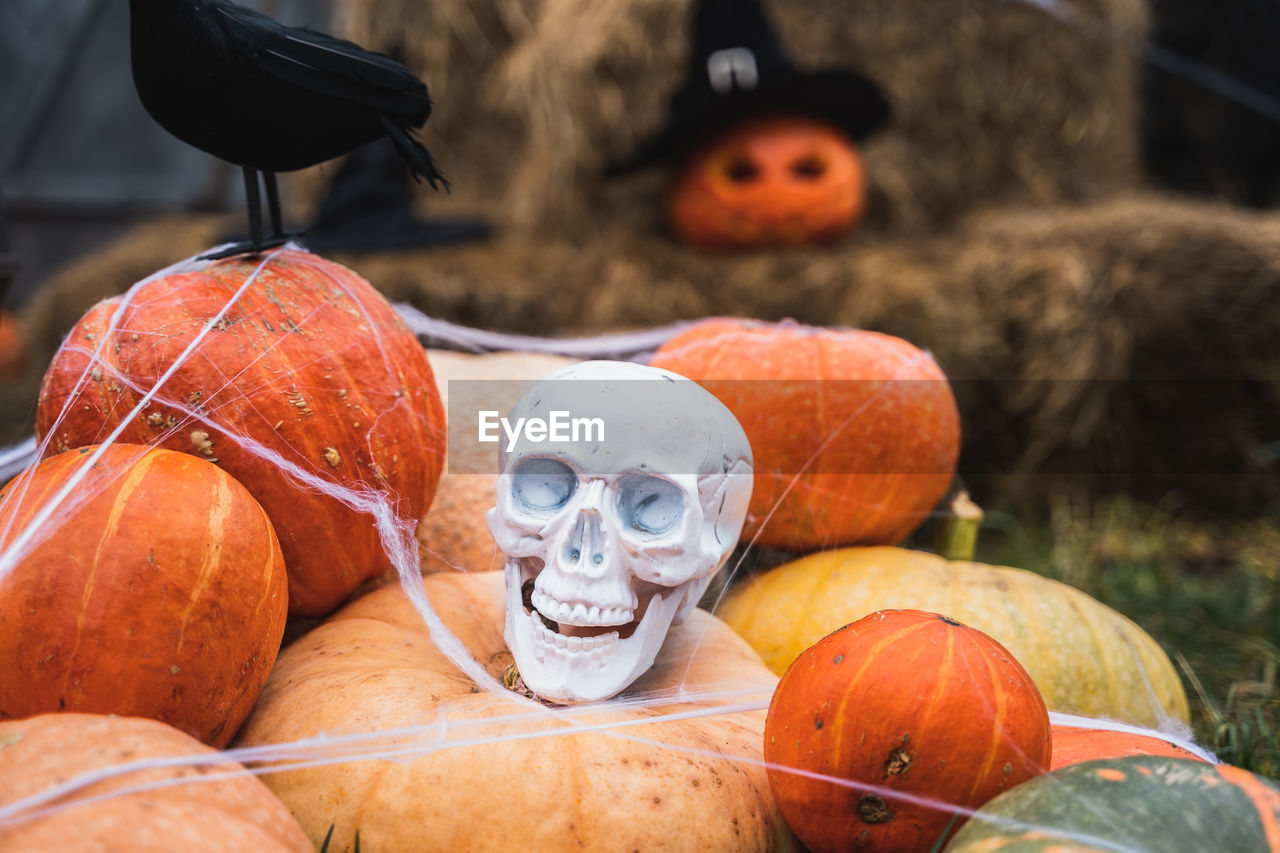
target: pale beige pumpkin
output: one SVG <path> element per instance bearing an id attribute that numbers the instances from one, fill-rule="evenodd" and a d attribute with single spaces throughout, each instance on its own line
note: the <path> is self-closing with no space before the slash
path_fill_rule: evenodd
<path id="1" fill-rule="evenodd" d="M 918 609 L 945 614 L 998 640 L 1028 669 L 1050 710 L 1117 719 L 1155 727 L 1167 716 L 1186 722 L 1190 718 L 1186 695 L 1171 661 L 1153 638 L 1132 621 L 1079 590 L 1025 570 L 961 561 L 949 561 L 931 553 L 891 547 L 868 547 L 819 552 L 757 576 L 735 587 L 718 614 L 752 644 L 775 672 L 781 673 L 801 652 L 833 630 L 882 609 Z"/>
<path id="2" fill-rule="evenodd" d="M 314 849 L 284 805 L 255 777 L 231 761 L 212 765 L 171 763 L 167 766 L 111 774 L 53 802 L 60 808 L 46 815 L 0 823 L 0 849 L 30 853 L 85 853 L 118 850 L 142 853 L 206 850 L 249 851 L 256 853 L 300 853 Z M 149 719 L 65 712 L 0 723 L 0 808 L 90 773 L 154 759 L 203 759 L 216 751 L 168 725 Z"/>
<path id="3" fill-rule="evenodd" d="M 429 359 L 447 415 L 463 422 L 450 424 L 450 441 L 446 467 L 433 502 L 416 529 L 423 572 L 466 568 L 470 570 L 500 569 L 504 562 L 485 524 L 485 514 L 495 504 L 497 478 L 497 445 L 475 442 L 479 410 L 499 410 L 504 416 L 527 386 L 553 371 L 577 361 L 567 357 L 541 353 L 507 352 L 472 354 L 429 349 Z M 455 392 L 451 401 L 449 385 L 452 380 Z"/>
<path id="4" fill-rule="evenodd" d="M 517 734 L 561 728 L 522 701 L 480 691 L 435 648 L 420 617 L 397 586 L 384 586 L 349 604 L 283 651 L 271 678 L 239 739 L 243 746 L 422 725 L 423 752 L 394 761 L 369 759 L 310 769 L 265 774 L 264 779 L 298 818 L 315 844 L 335 825 L 333 850 L 349 849 L 358 830 L 362 849 L 382 852 L 439 850 L 770 850 L 781 829 L 761 760 L 765 707 L 777 681 L 746 643 L 703 610 L 672 632 L 655 666 L 621 698 L 682 687 L 690 691 L 746 689 L 735 701 L 755 701 L 762 710 L 625 726 L 602 731 L 515 738 Z M 501 678 L 511 660 L 503 640 L 503 573 L 435 573 L 423 579 L 435 610 L 490 673 Z M 640 722 L 657 714 L 698 710 L 704 706 L 689 702 L 652 709 L 611 707 L 599 715 L 611 722 Z M 427 749 L 435 739 L 482 741 L 506 735 L 510 740 Z M 404 735 L 382 743 L 409 743 Z"/>

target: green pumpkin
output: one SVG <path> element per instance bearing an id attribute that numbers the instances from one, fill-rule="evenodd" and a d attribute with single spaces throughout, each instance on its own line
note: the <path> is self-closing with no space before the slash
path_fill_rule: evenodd
<path id="1" fill-rule="evenodd" d="M 1195 760 L 1157 756 L 1133 756 L 1084 762 L 1036 777 L 993 799 L 970 819 L 945 849 L 946 853 L 1050 853 L 1114 853 L 1121 850 L 1160 853 L 1280 851 L 1280 787 L 1243 769 L 1227 765 L 1209 765 Z"/>

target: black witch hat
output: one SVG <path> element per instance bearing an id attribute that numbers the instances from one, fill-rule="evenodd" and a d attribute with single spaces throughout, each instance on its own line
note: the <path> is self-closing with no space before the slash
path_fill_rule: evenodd
<path id="1" fill-rule="evenodd" d="M 832 122 L 856 141 L 864 138 L 887 119 L 891 109 L 878 87 L 866 77 L 848 70 L 802 71 L 790 61 L 758 0 L 701 0 L 693 19 L 693 44 L 687 80 L 671 99 L 667 125 L 630 155 L 607 166 L 607 174 L 616 175 L 642 168 L 681 151 L 690 143 L 748 117 L 767 112 L 805 113 Z"/>
<path id="2" fill-rule="evenodd" d="M 303 242 L 311 251 L 320 253 L 389 251 L 427 248 L 484 239 L 491 235 L 492 227 L 482 220 L 420 220 L 415 217 L 413 183 L 408 169 L 389 140 L 378 140 L 357 149 L 349 155 L 334 177 L 328 193 L 321 203 L 314 223 L 305 233 Z"/>

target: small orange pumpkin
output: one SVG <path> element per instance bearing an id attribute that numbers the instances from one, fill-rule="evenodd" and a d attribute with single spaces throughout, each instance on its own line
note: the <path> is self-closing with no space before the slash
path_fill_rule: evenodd
<path id="1" fill-rule="evenodd" d="M 0 376 L 15 377 L 21 374 L 24 364 L 22 332 L 15 317 L 10 311 L 0 309 Z"/>
<path id="2" fill-rule="evenodd" d="M 668 219 L 676 235 L 685 242 L 705 248 L 737 248 L 829 242 L 847 232 L 862 217 L 865 179 L 861 157 L 849 137 L 829 122 L 803 116 L 777 115 L 741 122 L 694 152 L 679 174 L 668 199 Z"/>
<path id="3" fill-rule="evenodd" d="M 287 606 L 286 567 L 276 535 L 263 508 L 241 484 L 212 462 L 165 449 L 117 443 L 104 448 L 95 462 L 90 447 L 51 456 L 0 490 L 0 555 L 15 561 L 0 582 L 0 720 L 62 710 L 138 716 L 161 720 L 214 747 L 225 747 L 252 708 L 274 663 L 285 626 Z M 28 548 L 21 544 L 29 526 L 38 532 Z M 42 525 L 38 518 L 56 506 L 58 515 Z M 53 501 L 68 486 L 75 490 L 59 505 Z"/>
<path id="4" fill-rule="evenodd" d="M 841 628 L 807 649 L 788 669 L 775 690 L 765 724 L 764 755 L 778 806 L 788 825 L 814 853 L 854 850 L 929 850 L 958 825 L 957 810 L 977 808 L 998 794 L 1045 771 L 1051 756 L 1051 725 L 1043 699 L 1025 669 L 995 639 L 942 615 L 915 610 L 883 610 Z"/>

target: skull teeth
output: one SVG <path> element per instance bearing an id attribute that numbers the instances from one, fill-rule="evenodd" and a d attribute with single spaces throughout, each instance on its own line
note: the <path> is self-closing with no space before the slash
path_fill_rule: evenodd
<path id="1" fill-rule="evenodd" d="M 601 607 L 583 602 L 572 603 L 555 600 L 541 591 L 534 590 L 529 600 L 536 610 L 549 619 L 570 625 L 588 627 L 626 625 L 634 619 L 634 610 L 627 608 Z"/>
<path id="2" fill-rule="evenodd" d="M 532 627 L 534 637 L 544 645 L 551 646 L 568 653 L 589 652 L 608 648 L 619 640 L 619 633 L 615 631 L 591 637 L 573 636 L 567 636 L 551 630 L 546 627 L 536 613 L 530 615 L 530 623 Z"/>

